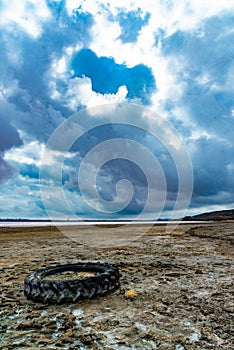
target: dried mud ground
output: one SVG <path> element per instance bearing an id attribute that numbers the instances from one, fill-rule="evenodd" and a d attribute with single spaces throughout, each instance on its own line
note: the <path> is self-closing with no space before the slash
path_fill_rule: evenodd
<path id="1" fill-rule="evenodd" d="M 234 222 L 220 222 L 204 223 L 179 224 L 173 232 L 168 232 L 167 225 L 156 225 L 136 241 L 122 246 L 90 246 L 82 241 L 84 235 L 97 235 L 101 232 L 94 227 L 72 227 L 65 230 L 81 235 L 81 244 L 78 239 L 74 241 L 54 227 L 14 228 L 0 228 L 0 342 L 0 348 L 4 350 L 17 349 L 144 349 L 174 350 L 193 349 L 234 349 L 233 324 L 234 303 L 233 298 L 233 244 Z M 121 287 L 115 292 L 105 296 L 68 305 L 44 305 L 25 300 L 23 293 L 23 283 L 25 275 L 39 268 L 56 264 L 73 263 L 79 261 L 97 261 L 113 263 L 119 267 L 121 274 Z M 103 226 L 101 239 L 114 237 L 120 228 L 116 226 Z M 144 232 L 146 228 L 140 225 L 124 225 L 129 234 Z M 139 295 L 133 299 L 126 299 L 124 292 L 133 288 Z"/>

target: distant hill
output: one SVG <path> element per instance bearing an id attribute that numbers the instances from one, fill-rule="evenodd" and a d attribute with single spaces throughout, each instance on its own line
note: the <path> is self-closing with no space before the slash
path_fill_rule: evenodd
<path id="1" fill-rule="evenodd" d="M 219 221 L 230 220 L 234 220 L 234 209 L 230 209 L 232 210 L 227 210 L 208 212 L 197 215 L 191 216 L 187 216 L 182 219 L 184 221 L 188 221 L 192 220 L 199 221 Z"/>

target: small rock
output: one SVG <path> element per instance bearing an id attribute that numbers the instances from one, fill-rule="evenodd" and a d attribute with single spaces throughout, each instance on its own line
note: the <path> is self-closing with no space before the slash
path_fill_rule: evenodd
<path id="1" fill-rule="evenodd" d="M 66 331 L 65 336 L 68 337 L 73 337 L 73 331 L 70 329 Z"/>
<path id="2" fill-rule="evenodd" d="M 38 344 L 44 345 L 48 344 L 47 345 L 53 344 L 53 340 L 49 338 L 45 337 L 43 337 L 39 340 Z"/>
<path id="3" fill-rule="evenodd" d="M 230 302 L 226 303 L 225 303 L 223 307 L 223 310 L 228 311 L 226 312 L 234 313 L 234 303 Z"/>
<path id="4" fill-rule="evenodd" d="M 22 330 L 29 328 L 33 327 L 32 326 L 32 324 L 30 320 L 26 320 L 22 322 L 17 326 L 17 329 L 24 329 Z"/>

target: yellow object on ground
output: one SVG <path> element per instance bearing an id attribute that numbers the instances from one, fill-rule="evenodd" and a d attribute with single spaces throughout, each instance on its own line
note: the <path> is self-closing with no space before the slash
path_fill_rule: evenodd
<path id="1" fill-rule="evenodd" d="M 138 294 L 135 290 L 131 289 L 129 290 L 127 290 L 124 295 L 126 299 L 127 298 L 128 299 L 135 298 L 139 295 Z"/>

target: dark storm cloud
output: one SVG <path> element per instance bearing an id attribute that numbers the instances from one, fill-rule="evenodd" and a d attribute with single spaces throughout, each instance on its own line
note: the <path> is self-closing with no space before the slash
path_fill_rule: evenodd
<path id="1" fill-rule="evenodd" d="M 168 196 L 172 209 L 177 196 L 178 190 L 178 176 L 176 166 L 170 153 L 160 141 L 145 130 L 132 126 L 117 124 L 108 124 L 96 128 L 83 135 L 72 147 L 72 152 L 79 152 L 72 158 L 65 159 L 66 170 L 68 166 L 72 170 L 70 173 L 64 172 L 65 188 L 72 192 L 74 191 L 81 195 L 77 174 L 81 163 L 85 156 L 98 145 L 108 140 L 114 140 L 121 138 L 123 153 L 123 158 L 116 158 L 116 148 L 107 150 L 113 155 L 113 159 L 105 163 L 97 173 L 96 184 L 99 193 L 102 198 L 107 201 L 114 201 L 117 195 L 116 186 L 120 180 L 124 179 L 129 181 L 133 187 L 133 196 L 129 204 L 124 209 L 119 212 L 119 215 L 127 215 L 139 213 L 143 210 L 146 203 L 149 187 L 145 171 L 153 177 L 157 176 L 157 171 L 155 170 L 145 154 L 144 166 L 141 168 L 131 160 L 132 153 L 128 154 L 129 142 L 131 140 L 137 142 L 136 151 L 141 159 L 144 150 L 142 146 L 151 151 L 153 155 L 158 161 L 164 172 Z M 103 156 L 97 152 L 95 157 L 99 158 Z M 87 198 L 89 195 L 89 187 L 87 190 Z M 101 152 L 106 152 L 104 147 Z M 87 174 L 87 179 L 89 178 L 89 174 Z"/>
<path id="2" fill-rule="evenodd" d="M 30 36 L 21 29 L 15 25 L 15 30 L 7 32 L 7 27 L 0 40 L 0 44 L 3 54 L 3 58 L 0 69 L 4 72 L 1 78 L 4 83 L 9 85 L 12 80 L 17 81 L 18 87 L 8 98 L 8 101 L 14 105 L 20 111 L 24 112 L 24 118 L 15 120 L 15 124 L 40 140 L 45 141 L 57 125 L 61 122 L 63 117 L 69 116 L 72 112 L 58 101 L 56 101 L 50 97 L 49 80 L 48 72 L 51 67 L 52 60 L 61 58 L 66 48 L 70 46 L 75 46 L 79 43 L 88 43 L 90 38 L 89 35 L 89 30 L 93 23 L 92 16 L 77 9 L 69 16 L 65 7 L 65 1 L 46 1 L 52 15 L 50 19 L 42 23 L 42 33 L 36 38 Z M 16 55 L 18 58 L 18 62 L 9 60 L 10 57 Z M 66 82 L 64 82 L 64 88 L 66 88 Z"/>
<path id="3" fill-rule="evenodd" d="M 140 99 L 145 105 L 150 103 L 151 94 L 156 91 L 156 84 L 154 76 L 150 68 L 141 63 L 132 68 L 128 68 L 123 64 L 117 64 L 113 58 L 107 57 L 98 57 L 91 49 L 82 49 L 75 54 L 71 63 L 71 68 L 73 69 L 75 78 L 85 76 L 90 78 L 92 82 L 92 87 L 93 91 L 103 94 L 116 94 L 120 86 L 126 85 L 128 91 L 127 98 L 132 99 Z"/>
<path id="4" fill-rule="evenodd" d="M 217 205 L 233 203 L 234 199 L 233 165 L 234 161 L 234 129 L 233 125 L 234 95 L 233 79 L 234 59 L 234 39 L 233 24 L 234 18 L 232 14 L 223 13 L 203 21 L 195 31 L 186 32 L 179 30 L 172 35 L 162 40 L 162 49 L 165 55 L 180 61 L 180 65 L 171 66 L 171 70 L 176 76 L 178 83 L 183 85 L 183 92 L 178 99 L 166 101 L 165 108 L 173 115 L 174 108 L 178 106 L 184 108 L 198 128 L 211 136 L 198 138 L 193 141 L 191 156 L 194 169 L 194 191 L 191 206 L 196 207 L 212 204 Z M 186 129 L 186 125 L 179 125 L 172 118 L 172 122 L 179 131 Z M 189 129 L 186 134 L 189 135 Z"/>
<path id="5" fill-rule="evenodd" d="M 38 20 L 39 32 L 37 36 L 32 36 L 19 24 L 10 19 L 9 26 L 1 27 L 0 48 L 1 52 L 0 69 L 0 184 L 4 183 L 15 174 L 21 175 L 13 182 L 1 187 L 2 198 L 11 192 L 16 194 L 11 207 L 19 212 L 22 206 L 29 212 L 38 211 L 38 216 L 45 210 L 40 200 L 38 184 L 39 170 L 36 164 L 25 164 L 23 158 L 19 163 L 14 159 L 9 165 L 6 151 L 22 146 L 21 134 L 25 142 L 45 143 L 50 135 L 62 121 L 74 112 L 69 106 L 69 93 L 74 93 L 74 100 L 81 84 L 91 81 L 93 91 L 99 94 L 116 94 L 120 86 L 126 86 L 128 100 L 150 105 L 152 94 L 157 91 L 156 80 L 151 69 L 140 62 L 132 68 L 116 63 L 115 58 L 103 56 L 99 46 L 100 57 L 89 48 L 90 40 L 95 48 L 95 37 L 91 37 L 91 29 L 95 19 L 80 7 L 68 14 L 65 0 L 57 1 L 46 0 L 46 4 L 52 16 Z M 170 69 L 181 87 L 178 98 L 170 98 L 161 102 L 173 125 L 188 142 L 194 167 L 195 180 L 192 207 L 214 204 L 224 205 L 234 202 L 233 184 L 234 175 L 233 142 L 234 138 L 233 117 L 234 112 L 233 93 L 233 75 L 234 40 L 233 25 L 234 17 L 230 14 L 220 13 L 220 15 L 201 22 L 195 30 L 178 31 L 166 38 L 167 29 L 151 24 L 154 31 L 156 49 L 168 62 L 172 57 Z M 65 162 L 63 182 L 66 193 L 84 215 L 101 215 L 87 207 L 80 197 L 77 179 L 77 168 L 85 154 L 99 143 L 112 138 L 121 138 L 134 140 L 152 151 L 164 171 L 167 185 L 167 198 L 166 209 L 172 209 L 178 190 L 178 178 L 176 165 L 167 150 L 149 136 L 134 130 L 109 126 L 82 138 L 72 146 L 70 151 L 78 154 L 71 159 L 71 152 Z M 143 208 L 147 192 L 147 182 L 141 170 L 130 161 L 118 159 L 107 163 L 101 168 L 97 177 L 97 188 L 103 198 L 110 201 L 116 198 L 116 185 L 120 179 L 128 179 L 134 187 L 134 195 L 130 203 L 121 214 L 129 214 L 138 212 Z M 136 43 L 142 28 L 148 24 L 150 15 L 140 10 L 130 11 L 118 9 L 109 21 L 118 22 L 121 32 L 118 43 Z M 55 187 L 60 185 L 55 169 L 62 155 L 55 155 L 52 163 L 46 165 L 48 172 L 43 184 L 47 190 L 51 181 Z M 193 126 L 175 118 L 174 111 L 176 107 L 186 111 Z M 52 208 L 62 213 L 61 200 L 52 193 Z M 57 64 L 62 57 L 65 63 L 64 74 L 52 67 L 52 63 Z M 197 125 L 207 136 L 190 140 Z M 24 205 L 18 204 L 19 192 L 24 199 Z M 32 12 L 35 5 L 28 2 L 24 5 L 29 7 Z M 123 45 L 122 62 L 126 59 L 124 49 L 127 45 Z M 154 54 L 148 50 L 153 65 Z M 79 49 L 71 58 L 69 67 L 70 54 Z M 90 114 L 88 123 L 92 124 L 92 118 Z M 169 7 L 174 3 L 166 1 Z M 83 107 L 77 103 L 77 110 Z M 145 159 L 145 165 L 151 166 Z M 22 195 L 22 183 L 25 187 Z M 90 176 L 87 172 L 87 183 Z M 90 79 L 74 79 L 85 77 Z M 18 170 L 14 169 L 12 163 Z M 15 200 L 17 205 L 13 206 Z"/>
<path id="6" fill-rule="evenodd" d="M 42 22 L 42 33 L 36 38 L 30 36 L 21 28 L 15 24 L 10 25 L 15 30 L 2 29 L 0 40 L 1 56 L 0 69 L 2 86 L 7 88 L 10 93 L 4 95 L 4 100 L 0 100 L 1 115 L 0 116 L 0 150 L 1 154 L 0 181 L 5 181 L 14 174 L 13 167 L 8 164 L 3 158 L 3 151 L 22 145 L 17 129 L 25 130 L 32 138 L 45 142 L 64 117 L 70 115 L 71 111 L 58 101 L 53 100 L 50 95 L 48 78 L 48 71 L 51 67 L 52 59 L 59 58 L 62 56 L 66 47 L 76 45 L 85 41 L 86 45 L 89 41 L 89 30 L 93 23 L 92 16 L 77 9 L 69 16 L 65 7 L 65 1 L 48 1 L 47 3 L 52 15 L 49 21 Z M 8 102 L 8 111 L 5 111 L 5 106 Z"/>
<path id="7" fill-rule="evenodd" d="M 10 111 L 7 104 L 2 101 L 1 101 L 0 105 L 1 109 L 0 114 L 0 183 L 3 183 L 16 174 L 16 171 L 13 166 L 12 166 L 5 160 L 4 159 L 4 154 L 5 152 L 13 147 L 18 147 L 22 145 L 22 141 L 18 132 L 12 125 L 11 123 L 11 119 L 12 115 L 11 116 Z"/>
<path id="8" fill-rule="evenodd" d="M 89 30 L 93 23 L 92 15 L 76 9 L 70 17 L 65 9 L 65 1 L 48 1 L 47 3 L 52 15 L 49 21 L 42 22 L 42 32 L 38 37 L 34 38 L 29 35 L 21 28 L 15 24 L 10 24 L 12 26 L 1 29 L 0 46 L 1 50 L 0 75 L 4 98 L 0 100 L 0 184 L 11 178 L 17 172 L 14 168 L 4 160 L 4 152 L 13 147 L 20 147 L 22 143 L 17 129 L 23 130 L 34 139 L 45 142 L 64 117 L 70 115 L 71 111 L 58 101 L 53 100 L 50 95 L 48 71 L 51 67 L 52 59 L 59 58 L 62 56 L 66 47 L 76 45 L 85 41 L 86 45 L 89 41 Z M 9 91 L 5 94 L 5 88 Z M 25 169 L 22 169 L 23 174 Z"/>
<path id="9" fill-rule="evenodd" d="M 6 118 L 1 118 L 1 114 L 0 116 L 0 126 L 1 124 L 0 133 L 0 153 L 2 150 L 2 152 L 7 150 L 13 147 L 17 147 L 22 145 L 22 141 L 21 140 L 18 132 L 9 122 Z"/>
<path id="10" fill-rule="evenodd" d="M 4 183 L 12 177 L 17 173 L 15 169 L 8 163 L 3 159 L 3 156 L 0 151 L 0 184 L 2 184 Z"/>
<path id="11" fill-rule="evenodd" d="M 135 213 L 143 210 L 146 200 L 147 196 L 148 183 L 143 171 L 137 165 L 130 161 L 125 159 L 114 159 L 114 160 L 107 162 L 100 170 L 97 177 L 97 188 L 100 188 L 99 192 L 103 199 L 109 201 L 113 201 L 117 196 L 116 189 L 116 185 L 121 179 L 125 179 L 132 183 L 134 195 L 131 201 L 126 207 L 122 213 L 130 213 L 131 210 Z"/>
<path id="12" fill-rule="evenodd" d="M 208 139 L 203 137 L 194 143 L 195 149 L 192 158 L 194 169 L 194 201 L 203 198 L 203 202 L 207 196 L 207 203 L 212 197 L 219 196 L 221 202 L 221 197 L 220 193 L 227 194 L 229 192 L 230 198 L 234 199 L 234 144 L 228 144 L 222 140 L 212 139 Z"/>

